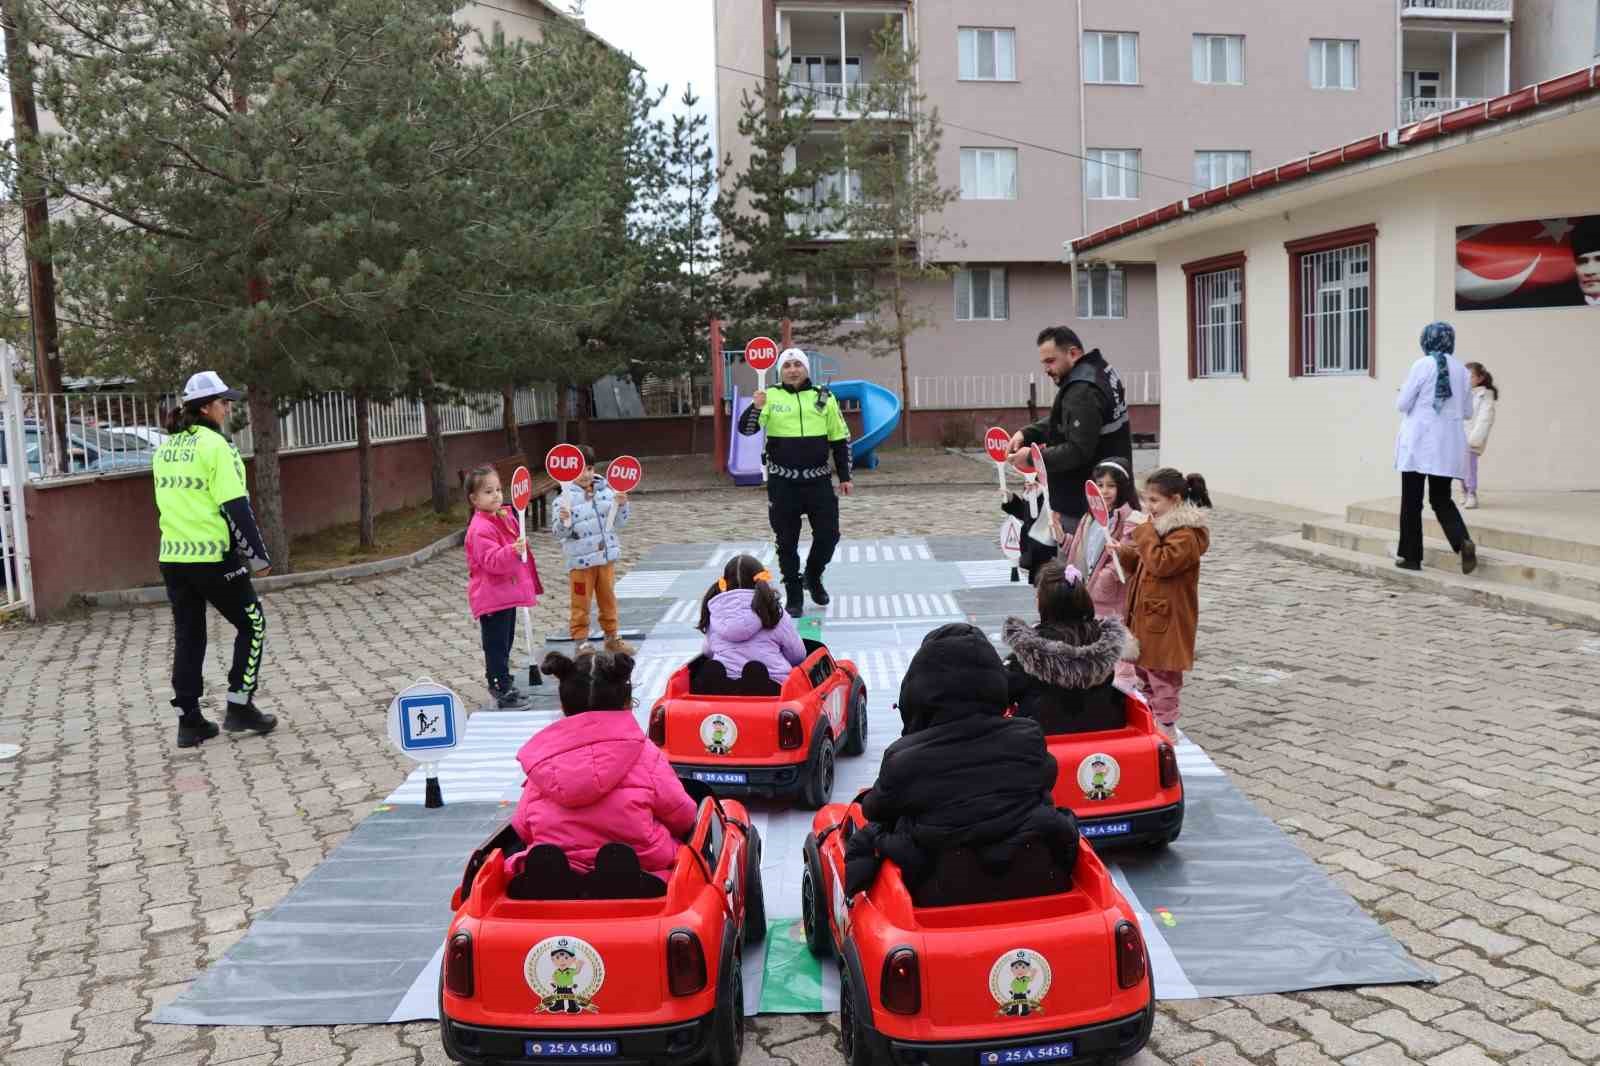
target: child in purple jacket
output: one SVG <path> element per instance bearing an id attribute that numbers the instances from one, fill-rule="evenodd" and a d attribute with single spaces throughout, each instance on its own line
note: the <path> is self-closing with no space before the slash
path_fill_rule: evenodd
<path id="1" fill-rule="evenodd" d="M 501 480 L 493 467 L 485 464 L 469 471 L 465 487 L 473 512 L 464 543 L 469 569 L 468 598 L 472 613 L 480 624 L 489 687 L 499 708 L 518 707 L 527 699 L 513 684 L 508 658 L 515 640 L 517 608 L 535 606 L 543 590 L 533 556 L 511 510 L 502 506 Z"/>
<path id="2" fill-rule="evenodd" d="M 808 654 L 792 618 L 785 613 L 762 562 L 749 555 L 738 555 L 726 565 L 723 576 L 705 594 L 698 628 L 705 634 L 703 654 L 721 664 L 729 678 L 738 678 L 748 661 L 763 663 L 771 679 L 781 685 L 793 666 L 803 662 Z"/>

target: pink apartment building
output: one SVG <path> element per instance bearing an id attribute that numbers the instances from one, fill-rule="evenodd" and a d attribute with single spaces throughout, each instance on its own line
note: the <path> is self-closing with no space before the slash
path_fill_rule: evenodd
<path id="1" fill-rule="evenodd" d="M 1594 33 L 1596 0 L 1241 0 L 1175 3 L 1168 0 L 715 0 L 719 150 L 742 166 L 748 150 L 737 133 L 741 93 L 774 72 L 816 92 L 817 142 L 854 118 L 838 101 L 852 85 L 872 80 L 871 35 L 889 19 L 918 47 L 920 85 L 944 122 L 941 173 L 962 194 L 941 219 L 960 245 L 923 248 L 924 255 L 960 267 L 950 281 L 923 287 L 936 325 L 912 339 L 913 407 L 955 409 L 1022 405 L 1034 374 L 1041 403 L 1050 402 L 1050 383 L 1038 377 L 1034 336 L 1045 325 L 1067 323 L 1122 371 L 1132 404 L 1160 402 L 1155 267 L 1087 255 L 1073 262 L 1065 241 L 1269 166 L 1583 64 Z M 844 373 L 899 387 L 895 362 L 831 351 Z M 853 194 L 846 173 L 819 186 L 818 197 Z M 767 54 L 776 46 L 786 53 L 775 71 Z"/>

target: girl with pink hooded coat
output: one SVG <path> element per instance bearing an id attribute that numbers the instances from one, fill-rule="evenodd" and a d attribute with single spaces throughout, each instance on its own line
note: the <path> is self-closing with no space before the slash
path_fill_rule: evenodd
<path id="1" fill-rule="evenodd" d="M 1123 620 L 1126 600 L 1126 580 L 1118 575 L 1111 551 L 1106 550 L 1107 536 L 1092 514 L 1085 513 L 1073 533 L 1062 535 L 1060 558 L 1083 574 L 1097 618 Z M 1138 508 L 1138 496 L 1130 473 L 1118 459 L 1101 461 L 1093 470 L 1093 479 L 1099 487 L 1108 509 L 1110 541 L 1128 539 L 1134 527 L 1146 518 Z M 1137 688 L 1134 663 L 1119 661 L 1116 665 L 1114 678 L 1125 690 Z"/>
<path id="2" fill-rule="evenodd" d="M 642 872 L 669 881 L 679 844 L 693 828 L 697 810 L 661 750 L 644 735 L 631 710 L 633 657 L 621 652 L 601 651 L 581 653 L 575 661 L 557 652 L 546 656 L 541 671 L 558 679 L 563 718 L 543 728 L 524 744 L 516 756 L 526 775 L 523 792 L 510 824 L 529 848 L 549 843 L 562 849 L 573 872 L 592 872 L 598 850 L 609 842 L 625 844 L 637 854 Z M 528 854 L 524 850 L 506 860 L 506 872 L 513 877 L 520 872 Z"/>
<path id="3" fill-rule="evenodd" d="M 481 465 L 468 472 L 465 487 L 473 512 L 465 538 L 465 552 L 469 566 L 468 599 L 472 615 L 479 621 L 489 687 L 499 708 L 519 707 L 528 699 L 513 684 L 509 661 L 514 643 L 518 608 L 535 606 L 543 590 L 534 557 L 512 511 L 504 506 L 500 480 L 493 465 Z"/>

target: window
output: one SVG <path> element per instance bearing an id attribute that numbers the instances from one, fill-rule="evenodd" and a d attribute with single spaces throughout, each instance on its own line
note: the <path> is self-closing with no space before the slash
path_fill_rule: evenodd
<path id="1" fill-rule="evenodd" d="M 1089 31 L 1084 33 L 1082 65 L 1084 82 L 1114 84 L 1138 84 L 1138 34 Z"/>
<path id="2" fill-rule="evenodd" d="M 1010 29 L 962 28 L 959 31 L 959 79 L 964 80 L 988 80 L 1011 81 L 1016 79 L 1015 60 L 1015 31 Z"/>
<path id="3" fill-rule="evenodd" d="M 999 321 L 1009 319 L 1009 308 L 1006 271 L 1002 268 L 975 268 L 957 271 L 955 279 L 956 320 L 961 321 Z"/>
<path id="4" fill-rule="evenodd" d="M 1196 151 L 1194 163 L 1194 184 L 1200 189 L 1210 189 L 1247 177 L 1250 172 L 1250 153 L 1246 151 Z"/>
<path id="5" fill-rule="evenodd" d="M 863 275 L 853 271 L 824 271 L 805 274 L 805 288 L 811 299 L 821 306 L 834 307 L 849 306 L 848 315 L 841 321 L 854 322 L 864 322 L 864 310 L 860 305 L 866 297 L 866 287 Z"/>
<path id="6" fill-rule="evenodd" d="M 960 154 L 960 194 L 962 199 L 1017 199 L 1017 150 L 1012 148 L 994 149 L 962 148 Z"/>
<path id="7" fill-rule="evenodd" d="M 1374 352 L 1375 327 L 1374 314 L 1376 226 L 1365 226 L 1285 243 L 1290 260 L 1291 313 L 1294 325 L 1291 337 L 1291 376 L 1307 376 L 1362 373 L 1375 375 Z"/>
<path id="8" fill-rule="evenodd" d="M 1205 35 L 1196 34 L 1193 39 L 1193 79 L 1196 83 L 1238 85 L 1243 84 L 1243 36 Z"/>
<path id="9" fill-rule="evenodd" d="M 820 86 L 825 85 L 837 87 L 846 85 L 853 86 L 859 85 L 861 80 L 861 59 L 857 57 L 845 57 L 841 73 L 841 60 L 839 56 L 805 55 L 793 55 L 791 59 L 790 82 Z"/>
<path id="10" fill-rule="evenodd" d="M 1084 319 L 1121 319 L 1126 317 L 1124 281 L 1124 272 L 1119 268 L 1085 267 L 1078 270 L 1077 279 L 1077 317 Z"/>
<path id="11" fill-rule="evenodd" d="M 1309 66 L 1310 83 L 1313 88 L 1355 90 L 1358 86 L 1358 41 L 1350 40 L 1314 39 L 1310 43 Z"/>
<path id="12" fill-rule="evenodd" d="M 1183 265 L 1187 285 L 1189 340 L 1188 349 L 1189 377 L 1243 377 L 1245 372 L 1244 283 L 1245 254 L 1240 252 Z"/>
<path id="13" fill-rule="evenodd" d="M 1139 179 L 1140 151 L 1124 149 L 1092 149 L 1086 152 L 1085 176 L 1088 197 L 1092 199 L 1137 199 L 1139 195 Z"/>

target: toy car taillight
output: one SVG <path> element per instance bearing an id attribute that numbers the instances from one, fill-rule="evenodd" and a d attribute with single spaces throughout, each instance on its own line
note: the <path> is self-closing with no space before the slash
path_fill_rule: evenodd
<path id="1" fill-rule="evenodd" d="M 659 703 L 652 709 L 649 720 L 648 733 L 649 740 L 659 746 L 663 746 L 666 742 L 665 711 L 665 706 Z"/>
<path id="2" fill-rule="evenodd" d="M 447 947 L 443 963 L 445 989 L 455 996 L 465 998 L 472 997 L 474 993 L 473 948 L 471 935 L 463 931 L 452 936 Z"/>
<path id="3" fill-rule="evenodd" d="M 1159 746 L 1158 753 L 1159 777 L 1160 785 L 1163 789 L 1174 788 L 1179 782 L 1179 768 L 1174 748 L 1169 743 L 1163 743 Z"/>
<path id="4" fill-rule="evenodd" d="M 914 949 L 902 947 L 894 950 L 885 958 L 881 984 L 881 999 L 885 1009 L 901 1015 L 917 1015 L 920 1010 L 920 981 L 918 960 Z"/>
<path id="5" fill-rule="evenodd" d="M 699 938 L 692 932 L 680 929 L 671 932 L 667 944 L 667 961 L 670 992 L 676 996 L 687 996 L 698 992 L 705 987 L 707 980 L 706 960 Z"/>
<path id="6" fill-rule="evenodd" d="M 1120 988 L 1127 989 L 1135 987 L 1145 976 L 1146 968 L 1144 950 L 1142 940 L 1136 926 L 1130 922 L 1123 919 L 1116 927 L 1115 931 L 1118 983 Z"/>
<path id="7" fill-rule="evenodd" d="M 778 739 L 780 749 L 789 750 L 800 748 L 803 742 L 803 732 L 801 720 L 797 712 L 791 709 L 785 709 L 780 712 L 778 723 Z"/>

